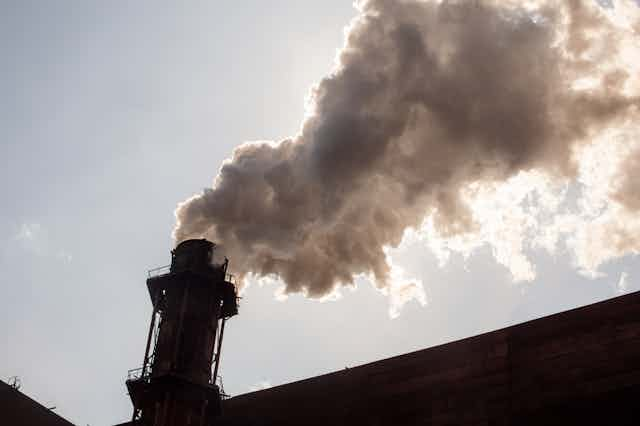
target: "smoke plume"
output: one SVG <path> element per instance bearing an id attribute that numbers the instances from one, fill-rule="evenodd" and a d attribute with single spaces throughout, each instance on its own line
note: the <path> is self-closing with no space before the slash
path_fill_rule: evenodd
<path id="1" fill-rule="evenodd" d="M 640 251 L 640 226 L 618 220 L 638 215 L 640 182 L 634 175 L 640 165 L 640 147 L 636 148 L 639 95 L 637 53 L 638 11 L 631 0 L 606 7 L 584 0 L 550 1 L 503 1 L 368 0 L 356 3 L 359 13 L 350 25 L 333 72 L 311 90 L 311 108 L 297 136 L 280 141 L 241 144 L 223 164 L 212 187 L 178 205 L 175 240 L 206 237 L 221 244 L 239 276 L 275 277 L 283 282 L 285 293 L 300 292 L 318 299 L 364 275 L 400 305 L 412 297 L 425 302 L 419 281 L 403 280 L 401 271 L 391 263 L 387 250 L 400 245 L 409 230 L 421 234 L 439 253 L 492 243 L 498 261 L 508 266 L 516 279 L 531 279 L 534 272 L 523 253 L 525 246 L 539 245 L 553 250 L 562 233 L 575 236 L 565 244 L 575 251 L 578 266 L 586 270 L 611 258 Z M 567 184 L 584 188 L 578 211 L 561 210 Z M 588 160 L 603 161 L 597 150 L 608 150 L 611 168 L 603 180 L 594 178 Z M 536 211 L 521 206 L 533 192 L 540 207 Z M 588 241 L 599 230 L 601 253 Z M 494 202 L 507 193 L 511 198 L 482 210 L 488 199 Z M 544 212 L 546 232 L 536 232 Z M 580 232 L 596 223 L 591 235 L 580 236 Z M 599 201 L 607 208 L 590 208 Z"/>

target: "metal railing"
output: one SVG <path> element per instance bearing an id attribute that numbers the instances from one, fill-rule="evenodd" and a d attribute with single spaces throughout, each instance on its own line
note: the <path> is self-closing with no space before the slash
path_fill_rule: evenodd
<path id="1" fill-rule="evenodd" d="M 160 267 L 159 267 L 148 270 L 148 278 L 151 278 L 159 276 L 169 274 L 171 265 L 165 265 Z"/>
<path id="2" fill-rule="evenodd" d="M 148 270 L 148 278 L 152 278 L 157 277 L 171 273 L 171 265 L 165 265 L 159 267 Z M 234 274 L 226 273 L 225 276 L 225 280 L 235 285 L 236 283 L 236 279 Z"/>
<path id="3" fill-rule="evenodd" d="M 143 378 L 143 368 L 135 368 L 137 369 L 132 369 L 127 371 L 127 381 L 134 381 Z"/>
<path id="4" fill-rule="evenodd" d="M 217 375 L 217 380 L 211 380 L 210 384 L 218 387 L 218 389 L 220 396 L 222 400 L 230 399 L 231 395 L 227 394 L 224 389 L 224 384 L 223 384 L 221 376 Z"/>

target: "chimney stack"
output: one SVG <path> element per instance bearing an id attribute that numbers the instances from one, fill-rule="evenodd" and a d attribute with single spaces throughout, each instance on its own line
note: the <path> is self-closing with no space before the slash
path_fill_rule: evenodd
<path id="1" fill-rule="evenodd" d="M 237 314 L 237 293 L 231 277 L 227 272 L 228 259 L 218 264 L 213 263 L 215 244 L 204 239 L 193 239 L 181 242 L 172 252 L 171 265 L 149 271 L 147 283 L 153 309 L 142 368 L 130 371 L 126 383 L 134 408 L 132 423 L 153 426 L 168 426 L 207 425 L 214 424 L 214 418 L 219 415 L 223 393 L 216 383 L 225 320 Z"/>

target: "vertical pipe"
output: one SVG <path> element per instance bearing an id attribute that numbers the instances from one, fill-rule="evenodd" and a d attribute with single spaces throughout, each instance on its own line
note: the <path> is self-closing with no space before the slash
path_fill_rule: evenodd
<path id="1" fill-rule="evenodd" d="M 210 344 L 207 350 L 207 357 L 208 367 L 206 372 L 208 375 L 208 380 L 211 381 L 212 368 L 214 365 L 214 361 L 216 346 L 217 335 L 218 329 L 218 320 L 216 319 L 215 321 L 211 320 L 209 321 L 208 330 L 212 335 Z"/>
<path id="2" fill-rule="evenodd" d="M 144 378 L 148 362 L 150 348 L 153 331 L 155 326 L 156 316 L 156 310 L 155 305 L 152 312 L 146 347 L 143 361 L 141 377 Z"/>
<path id="3" fill-rule="evenodd" d="M 226 320 L 226 318 L 222 318 L 217 348 L 217 351 L 215 357 L 215 363 L 213 377 L 213 382 L 215 385 L 216 379 L 217 381 L 217 376 L 219 365 L 221 352 L 223 337 Z"/>
<path id="4" fill-rule="evenodd" d="M 217 349 L 219 334 L 221 327 L 221 319 L 216 318 L 215 323 L 215 332 L 213 336 L 212 348 L 210 352 L 211 354 L 210 366 L 209 371 L 209 381 L 213 384 L 215 384 L 216 378 L 213 374 L 213 369 L 215 369 L 218 347 Z"/>
<path id="5" fill-rule="evenodd" d="M 141 375 L 140 379 L 144 379 L 148 362 L 150 346 L 156 319 L 156 308 L 154 304 L 152 313 L 148 335 L 145 352 L 143 360 Z M 132 421 L 137 420 L 138 415 L 140 411 L 140 407 L 134 406 L 132 417 Z"/>

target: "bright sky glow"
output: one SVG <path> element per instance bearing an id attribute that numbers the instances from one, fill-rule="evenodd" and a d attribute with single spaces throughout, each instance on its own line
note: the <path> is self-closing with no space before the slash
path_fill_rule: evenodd
<path id="1" fill-rule="evenodd" d="M 147 0 L 136 2 L 9 1 L 0 17 L 0 94 L 0 125 L 4 132 L 0 148 L 0 271 L 0 338 L 0 380 L 19 375 L 23 391 L 76 424 L 112 425 L 129 419 L 132 409 L 123 383 L 128 369 L 140 367 L 151 308 L 145 284 L 147 269 L 168 264 L 175 205 L 211 183 L 223 162 L 242 141 L 281 139 L 298 133 L 310 87 L 331 70 L 344 28 L 357 11 L 346 1 L 176 2 L 162 5 Z M 438 234 L 429 215 L 420 229 L 407 231 L 400 247 L 386 250 L 392 281 L 384 297 L 366 277 L 357 278 L 357 288 L 344 290 L 320 303 L 295 295 L 278 294 L 278 280 L 262 279 L 244 291 L 240 314 L 227 325 L 221 371 L 227 393 L 239 394 L 435 345 L 640 289 L 639 238 L 603 244 L 605 237 L 619 234 L 640 236 L 640 216 L 628 212 L 612 195 L 611 186 L 622 161 L 640 150 L 633 123 L 623 123 L 613 132 L 603 134 L 575 155 L 581 158 L 576 180 L 570 183 L 533 171 L 516 175 L 503 184 L 469 187 L 464 197 L 478 226 L 475 231 L 452 239 Z M 625 43 L 620 55 L 628 68 L 640 76 L 639 46 Z M 624 2 L 613 17 L 632 31 L 639 8 Z M 589 90 L 596 80 L 579 82 L 575 90 Z M 627 81 L 629 94 L 640 87 L 637 78 Z"/>

